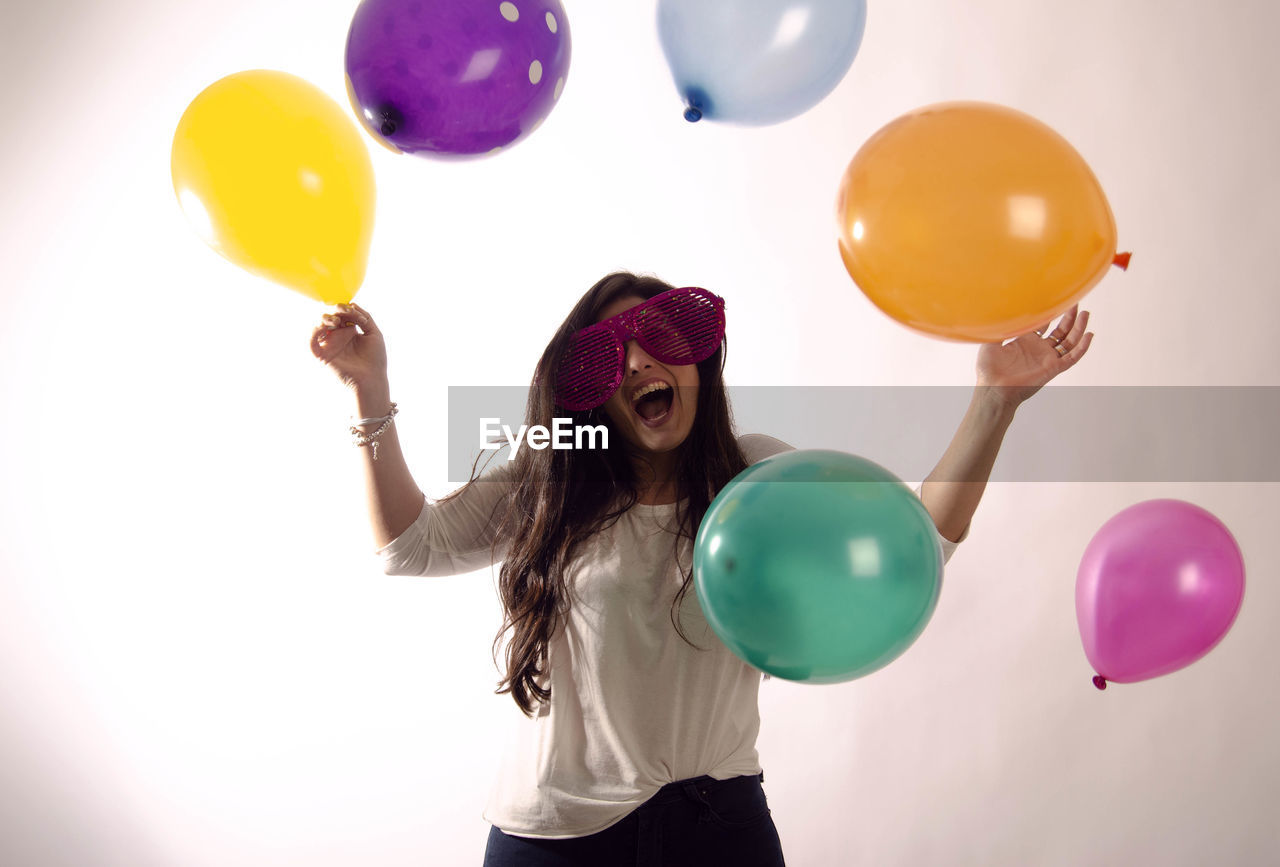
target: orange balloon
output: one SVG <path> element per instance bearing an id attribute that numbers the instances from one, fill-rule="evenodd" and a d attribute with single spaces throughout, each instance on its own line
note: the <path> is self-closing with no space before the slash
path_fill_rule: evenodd
<path id="1" fill-rule="evenodd" d="M 902 116 L 873 135 L 855 155 L 842 180 L 838 199 L 839 247 L 847 271 L 870 300 L 891 317 L 918 331 L 961 341 L 994 342 L 1025 333 L 1064 312 L 1092 288 L 1116 260 L 1116 227 L 1107 199 L 1088 165 L 1069 143 L 1049 127 L 1026 114 L 998 105 L 971 102 L 930 105 Z"/>

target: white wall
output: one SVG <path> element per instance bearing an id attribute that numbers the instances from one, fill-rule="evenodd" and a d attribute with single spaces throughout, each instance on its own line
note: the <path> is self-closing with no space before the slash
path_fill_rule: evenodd
<path id="1" fill-rule="evenodd" d="M 169 184 L 169 145 L 179 115 L 200 88 L 233 71 L 267 66 L 303 75 L 344 103 L 341 56 L 352 2 L 56 1 L 6 8 L 0 55 L 3 144 L 0 483 L 0 861 L 24 865 L 383 865 L 479 863 L 487 828 L 479 815 L 514 708 L 487 656 L 499 614 L 488 574 L 429 580 L 383 577 L 371 557 L 355 454 L 344 431 L 350 400 L 306 348 L 319 305 L 239 271 L 205 248 L 184 222 Z M 467 164 L 435 164 L 371 147 L 380 192 L 370 275 L 359 297 L 388 332 L 401 435 L 424 490 L 445 494 L 443 416 L 447 385 L 520 384 L 569 304 L 601 274 L 622 266 L 720 290 L 732 303 L 729 379 L 738 385 L 968 384 L 975 348 L 923 338 L 886 319 L 851 285 L 834 250 L 835 185 L 859 144 L 891 118 L 930 101 L 982 98 L 1032 112 L 1074 142 L 1107 190 L 1133 268 L 1110 274 L 1088 299 L 1094 347 L 1061 385 L 1277 385 L 1275 249 L 1280 131 L 1275 106 L 1277 7 L 1259 2 L 922 0 L 871 3 L 864 45 L 850 75 L 824 103 L 796 121 L 755 131 L 684 122 L 657 43 L 652 2 L 566 2 L 575 53 L 562 102 L 532 139 L 496 158 Z M 1274 621 L 1280 615 L 1273 483 L 1002 483 L 990 487 L 928 631 L 905 657 L 871 678 L 833 687 L 764 683 L 760 748 L 774 813 L 791 864 L 1253 864 L 1280 857 L 1273 798 L 1280 758 Z M 1074 623 L 1074 571 L 1093 532 L 1120 508 L 1161 495 L 1191 500 L 1218 514 L 1241 542 L 1250 575 L 1244 608 L 1230 636 L 1201 663 L 1156 681 L 1094 691 Z"/>

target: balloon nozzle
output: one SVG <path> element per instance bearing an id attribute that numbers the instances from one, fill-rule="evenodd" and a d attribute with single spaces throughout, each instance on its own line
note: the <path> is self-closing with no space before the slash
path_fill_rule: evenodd
<path id="1" fill-rule="evenodd" d="M 683 115 L 686 120 L 692 123 L 699 121 L 702 117 L 702 111 L 694 106 L 690 105 L 685 110 Z"/>
<path id="2" fill-rule="evenodd" d="M 1093 685 L 1099 690 L 1105 690 L 1107 685 L 1106 679 L 1100 675 L 1095 675 L 1092 679 Z"/>
<path id="3" fill-rule="evenodd" d="M 391 107 L 387 107 L 378 112 L 378 119 L 380 120 L 379 131 L 384 136 L 390 136 L 396 133 L 402 119 L 398 111 Z"/>
<path id="4" fill-rule="evenodd" d="M 1123 270 L 1127 270 L 1132 254 L 1131 252 L 1124 252 L 1120 253 L 1117 253 L 1113 260 L 1113 264 Z"/>

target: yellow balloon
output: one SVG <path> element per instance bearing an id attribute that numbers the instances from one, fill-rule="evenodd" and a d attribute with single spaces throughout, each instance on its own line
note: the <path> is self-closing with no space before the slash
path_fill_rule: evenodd
<path id="1" fill-rule="evenodd" d="M 372 165 L 363 137 L 336 102 L 305 80 L 279 71 L 255 70 L 228 75 L 201 92 L 185 110 L 174 136 L 171 158 L 173 186 L 185 215 L 208 244 L 233 263 L 327 304 L 350 303 L 364 279 L 373 226 L 375 189 Z"/>
<path id="2" fill-rule="evenodd" d="M 1066 140 L 1040 121 L 1005 106 L 971 102 L 930 105 L 898 118 L 874 134 L 855 155 L 842 180 L 838 199 L 839 247 L 847 271 L 870 300 L 891 317 L 916 330 L 956 340 L 991 342 L 1026 333 L 1068 309 L 1099 281 L 1111 264 L 1127 263 L 1127 255 L 1116 257 L 1116 227 L 1107 199 L 1088 165 Z"/>

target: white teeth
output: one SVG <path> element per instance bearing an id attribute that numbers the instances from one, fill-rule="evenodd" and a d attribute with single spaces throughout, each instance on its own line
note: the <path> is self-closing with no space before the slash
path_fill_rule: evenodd
<path id="1" fill-rule="evenodd" d="M 666 383 L 658 382 L 653 382 L 637 390 L 633 395 L 632 399 L 633 405 L 646 395 L 654 392 L 670 388 Z"/>

